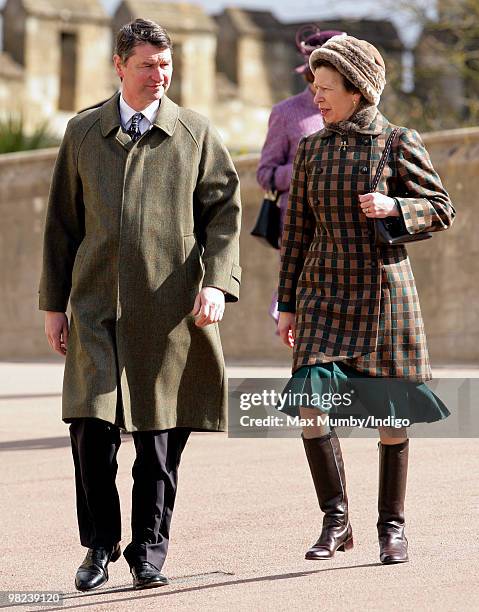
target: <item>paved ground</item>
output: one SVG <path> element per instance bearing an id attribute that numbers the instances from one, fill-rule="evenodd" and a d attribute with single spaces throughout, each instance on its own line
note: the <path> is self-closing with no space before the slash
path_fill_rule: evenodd
<path id="1" fill-rule="evenodd" d="M 411 463 L 406 511 L 411 562 L 403 565 L 383 566 L 379 563 L 375 530 L 376 512 L 377 453 L 374 439 L 343 439 L 355 548 L 327 562 L 305 562 L 304 551 L 318 535 L 321 519 L 299 439 L 229 439 L 223 434 L 193 434 L 183 457 L 169 558 L 164 570 L 171 578 L 171 586 L 142 592 L 133 592 L 125 559 L 111 565 L 109 587 L 82 596 L 73 589 L 73 576 L 84 555 L 76 534 L 72 464 L 66 427 L 60 419 L 61 362 L 46 363 L 0 364 L 0 498 L 1 542 L 0 589 L 58 591 L 65 594 L 63 609 L 111 611 L 122 610 L 266 611 L 295 610 L 373 610 L 377 609 L 462 611 L 479 609 L 478 560 L 478 448 L 477 439 L 413 439 L 411 445 Z M 119 485 L 124 516 L 124 544 L 128 542 L 132 451 L 132 440 L 126 435 L 119 456 Z M 259 376 L 279 371 L 231 368 L 231 376 Z M 23 610 L 55 610 L 56 606 L 28 607 Z"/>

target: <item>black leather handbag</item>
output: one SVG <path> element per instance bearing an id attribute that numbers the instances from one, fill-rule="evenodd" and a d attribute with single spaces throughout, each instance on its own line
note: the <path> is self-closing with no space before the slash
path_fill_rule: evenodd
<path id="1" fill-rule="evenodd" d="M 408 232 L 401 213 L 400 217 L 388 217 L 381 219 L 375 218 L 375 234 L 376 244 L 389 245 L 405 244 L 411 242 L 415 242 L 427 239 L 432 238 L 432 233 L 427 231 L 411 234 Z M 399 128 L 394 128 L 387 140 L 385 146 L 377 171 L 371 186 L 371 192 L 375 192 L 380 180 L 392 146 L 394 142 L 398 139 L 400 130 Z"/>
<path id="2" fill-rule="evenodd" d="M 266 192 L 254 227 L 250 233 L 254 236 L 258 238 L 267 245 L 276 249 L 280 248 L 279 244 L 280 238 L 280 209 L 278 205 L 279 195 L 275 188 L 274 171 L 271 181 L 271 190 Z"/>

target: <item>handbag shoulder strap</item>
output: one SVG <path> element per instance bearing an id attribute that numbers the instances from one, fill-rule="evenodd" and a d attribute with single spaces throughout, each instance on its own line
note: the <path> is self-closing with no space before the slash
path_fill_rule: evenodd
<path id="1" fill-rule="evenodd" d="M 400 131 L 400 127 L 397 127 L 392 130 L 386 142 L 379 164 L 375 175 L 373 180 L 371 184 L 370 192 L 374 192 L 377 188 L 382 175 L 392 147 L 394 141 L 398 139 Z"/>

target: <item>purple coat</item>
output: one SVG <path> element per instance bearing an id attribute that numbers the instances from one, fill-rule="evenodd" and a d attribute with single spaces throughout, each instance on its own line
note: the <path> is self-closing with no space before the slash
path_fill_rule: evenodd
<path id="1" fill-rule="evenodd" d="M 323 121 L 317 106 L 313 103 L 314 95 L 308 86 L 302 93 L 288 98 L 273 106 L 269 120 L 268 132 L 263 147 L 257 173 L 257 180 L 261 187 L 266 191 L 271 188 L 271 177 L 275 169 L 275 182 L 276 188 L 280 193 L 279 205 L 282 213 L 281 217 L 283 222 L 286 209 L 294 159 L 299 142 L 303 136 L 309 136 L 323 128 Z"/>
<path id="2" fill-rule="evenodd" d="M 293 162 L 298 145 L 302 137 L 311 135 L 323 128 L 323 121 L 317 106 L 313 103 L 314 95 L 309 86 L 301 93 L 288 98 L 273 106 L 269 120 L 268 132 L 263 147 L 257 173 L 257 181 L 265 191 L 271 190 L 271 178 L 275 169 L 275 187 L 280 192 L 279 203 L 281 211 L 281 233 L 287 206 L 289 189 L 292 176 Z M 270 308 L 270 314 L 276 320 L 278 319 L 277 302 L 277 295 L 275 291 Z"/>

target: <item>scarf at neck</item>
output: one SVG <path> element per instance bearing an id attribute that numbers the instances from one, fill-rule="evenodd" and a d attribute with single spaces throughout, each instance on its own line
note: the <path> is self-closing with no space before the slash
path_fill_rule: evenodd
<path id="1" fill-rule="evenodd" d="M 368 128 L 372 123 L 376 117 L 378 110 L 377 106 L 372 105 L 362 100 L 357 110 L 348 119 L 332 123 L 325 124 L 325 128 L 328 130 L 345 134 L 353 132 L 360 132 Z"/>

